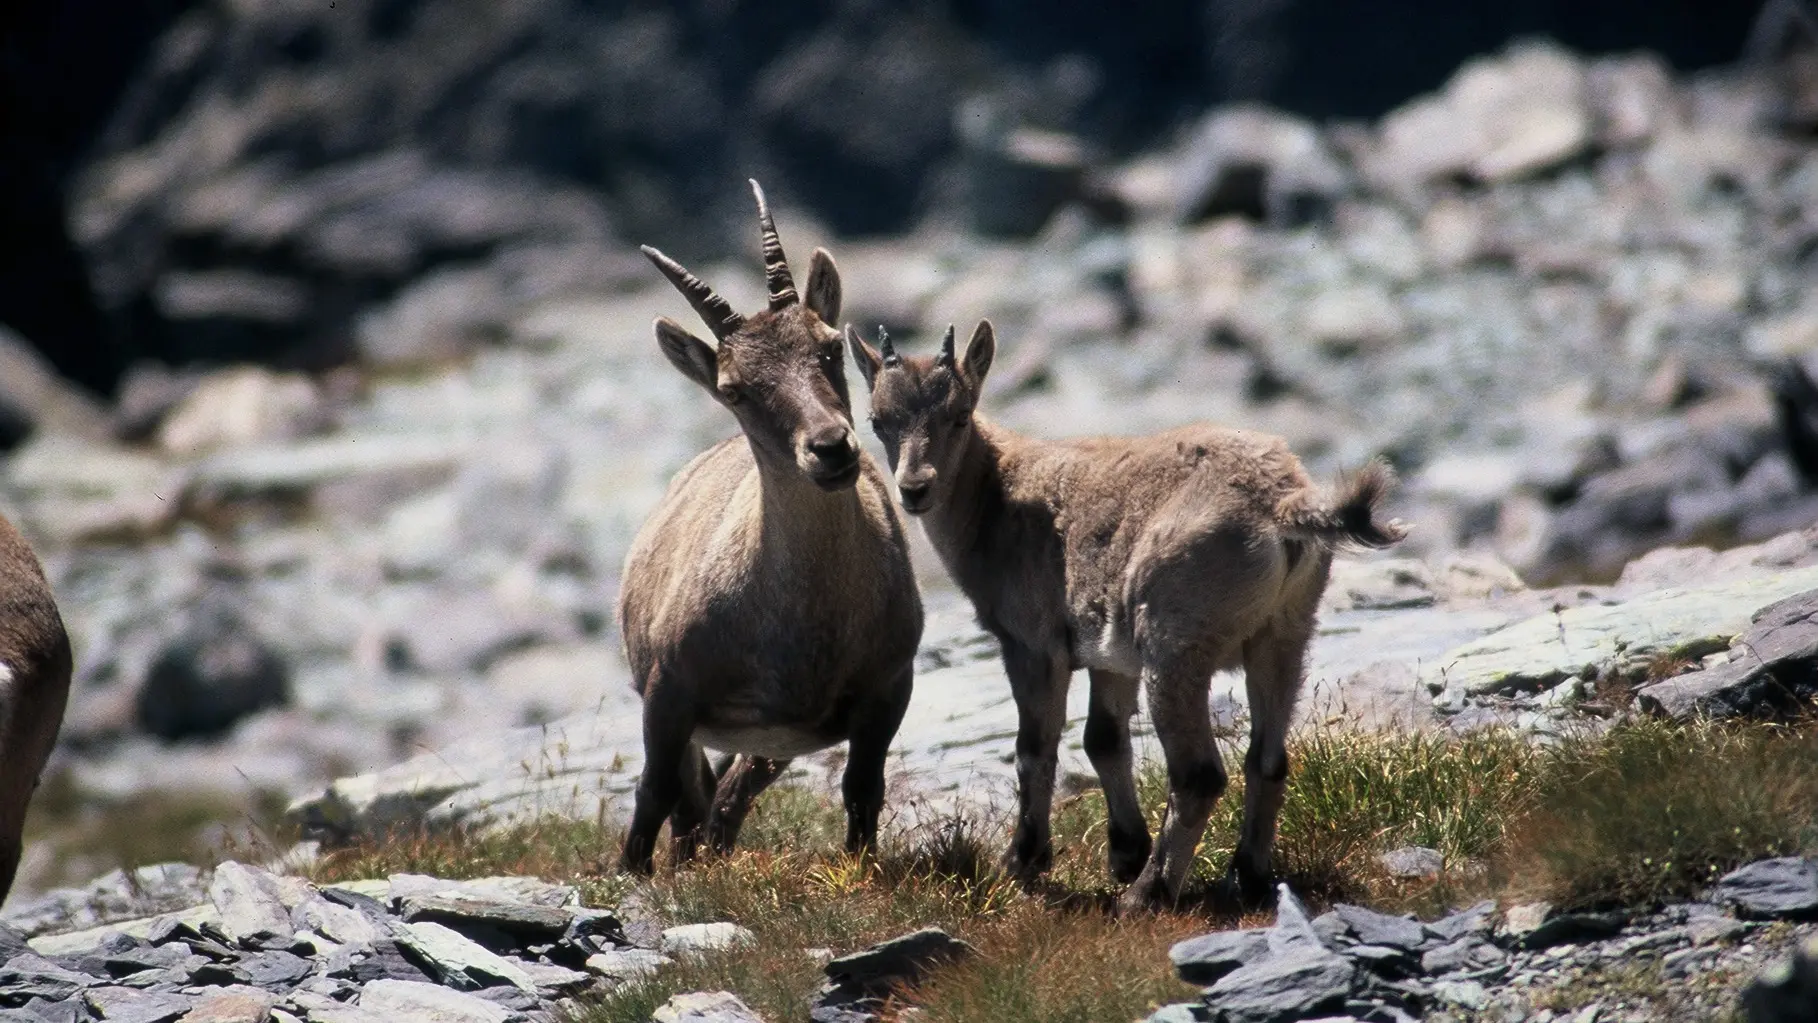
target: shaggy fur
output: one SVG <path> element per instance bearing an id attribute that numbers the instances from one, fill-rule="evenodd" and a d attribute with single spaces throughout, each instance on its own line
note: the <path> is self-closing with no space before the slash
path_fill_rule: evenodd
<path id="1" fill-rule="evenodd" d="M 835 263 L 823 249 L 814 251 L 804 300 L 798 296 L 761 191 L 755 181 L 770 294 L 769 308 L 747 317 L 736 313 L 706 285 L 653 248 L 644 251 L 694 305 L 719 339 L 713 347 L 666 318 L 656 321 L 657 341 L 672 364 L 735 415 L 743 432 L 697 457 L 679 473 L 632 545 L 623 575 L 618 617 L 635 686 L 643 700 L 644 764 L 621 866 L 650 871 L 657 832 L 668 818 L 678 859 L 692 856 L 702 829 L 714 849 L 730 849 L 751 802 L 797 756 L 848 741 L 843 791 L 848 819 L 847 846 L 855 850 L 874 842 L 883 795 L 885 754 L 908 704 L 923 618 L 902 524 L 883 473 L 860 449 L 852 427 L 840 334 L 827 325 L 838 317 L 841 291 Z M 702 747 L 736 755 L 711 768 Z"/>
<path id="2" fill-rule="evenodd" d="M 1000 647 L 1018 709 L 1019 820 L 1007 860 L 1021 876 L 1034 876 L 1051 863 L 1049 816 L 1069 678 L 1079 667 L 1089 670 L 1091 694 L 1084 744 L 1109 803 L 1109 866 L 1116 879 L 1133 882 L 1123 898 L 1128 908 L 1176 899 L 1214 804 L 1228 784 L 1209 719 L 1208 689 L 1214 671 L 1243 667 L 1252 718 L 1243 831 L 1234 863 L 1238 880 L 1250 895 L 1266 893 L 1275 829 L 1288 771 L 1285 739 L 1333 550 L 1342 546 L 1382 547 L 1402 538 L 1401 525 L 1376 521 L 1373 509 L 1393 482 L 1387 465 L 1373 464 L 1329 494 L 1314 486 L 1282 439 L 1199 424 L 1148 436 L 1041 441 L 1019 435 L 980 416 L 975 408 L 996 348 L 991 326 L 981 322 L 961 359 L 954 358 L 952 329 L 939 358 L 906 358 L 873 348 L 848 329 L 848 344 L 872 392 L 873 424 L 888 453 L 905 509 L 920 516 L 928 538 Z M 1136 798 L 1128 723 L 1141 692 L 1145 697 L 1166 759 L 1171 794 L 1159 839 L 1152 843 Z"/>
<path id="3" fill-rule="evenodd" d="M 22 854 L 22 834 L 27 809 L 63 720 L 73 667 L 70 644 L 48 583 L 25 539 L 10 522 L 0 516 L 0 904 L 11 889 Z"/>

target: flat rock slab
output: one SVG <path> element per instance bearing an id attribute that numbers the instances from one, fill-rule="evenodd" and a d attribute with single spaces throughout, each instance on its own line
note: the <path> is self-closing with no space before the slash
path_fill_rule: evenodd
<path id="1" fill-rule="evenodd" d="M 1451 650 L 1421 670 L 1421 678 L 1433 690 L 1456 686 L 1473 695 L 1504 694 L 1543 689 L 1571 675 L 1600 675 L 1611 670 L 1636 676 L 1655 658 L 1696 658 L 1728 648 L 1732 640 L 1747 630 L 1756 611 L 1785 598 L 1818 587 L 1818 566 L 1733 580 L 1706 587 L 1662 589 L 1616 604 L 1567 608 L 1556 613 L 1537 615 Z"/>
<path id="2" fill-rule="evenodd" d="M 84 993 L 84 1000 L 93 1014 L 109 1023 L 172 1023 L 189 1013 L 193 1000 L 186 996 L 147 992 L 125 987 L 98 987 Z"/>
<path id="3" fill-rule="evenodd" d="M 1741 915 L 1758 919 L 1804 919 L 1818 915 L 1818 863 L 1803 858 L 1787 857 L 1760 861 L 1746 865 L 1722 877 L 1711 891 L 1712 901 L 1732 906 Z"/>
<path id="4" fill-rule="evenodd" d="M 258 988 L 243 986 L 232 986 L 197 996 L 188 1014 L 182 1018 L 182 1023 L 264 1023 L 270 1017 L 270 1011 L 279 1001 L 278 995 Z"/>
<path id="5" fill-rule="evenodd" d="M 1267 933 L 1263 928 L 1215 932 L 1184 940 L 1173 945 L 1169 951 L 1169 958 L 1182 982 L 1208 987 L 1238 969 L 1263 958 L 1270 952 Z"/>
<path id="6" fill-rule="evenodd" d="M 248 947 L 261 947 L 269 943 L 288 943 L 295 930 L 291 920 L 291 911 L 284 903 L 278 879 L 268 872 L 228 860 L 217 867 L 208 887 L 209 898 L 220 915 L 220 927 L 229 939 Z"/>
<path id="7" fill-rule="evenodd" d="M 1356 967 L 1347 958 L 1319 949 L 1301 948 L 1289 953 L 1273 956 L 1229 973 L 1206 991 L 1206 1003 L 1215 1010 L 1215 1017 L 1234 1023 L 1279 1023 L 1307 1019 L 1321 1012 L 1342 1007 L 1356 979 Z"/>
<path id="8" fill-rule="evenodd" d="M 383 1019 L 416 1023 L 505 1023 L 514 1013 L 495 1003 L 470 994 L 427 983 L 391 980 L 378 980 L 364 986 L 359 997 L 358 1007 Z"/>
<path id="9" fill-rule="evenodd" d="M 651 1018 L 652 1023 L 764 1023 L 763 1019 L 732 993 L 722 991 L 677 994 L 654 1011 Z"/>
<path id="10" fill-rule="evenodd" d="M 672 955 L 723 950 L 742 944 L 754 943 L 757 937 L 749 930 L 734 923 L 722 921 L 681 925 L 665 929 L 662 933 L 661 950 L 664 954 Z"/>
<path id="11" fill-rule="evenodd" d="M 519 967 L 454 930 L 438 923 L 423 921 L 398 925 L 397 940 L 431 965 L 442 981 L 454 987 L 469 990 L 507 984 L 533 993 L 536 988 L 534 981 Z"/>
<path id="12" fill-rule="evenodd" d="M 565 934 L 574 920 L 573 914 L 563 909 L 518 902 L 493 901 L 461 896 L 427 895 L 402 899 L 400 915 L 408 922 L 429 921 L 461 930 L 464 926 L 477 924 L 495 928 L 523 941 L 553 940 Z"/>
<path id="13" fill-rule="evenodd" d="M 824 973 L 837 983 L 855 984 L 868 988 L 918 983 L 928 971 L 945 964 L 969 958 L 977 954 L 972 946 L 939 928 L 929 927 L 879 943 L 859 952 L 833 959 L 824 966 Z"/>

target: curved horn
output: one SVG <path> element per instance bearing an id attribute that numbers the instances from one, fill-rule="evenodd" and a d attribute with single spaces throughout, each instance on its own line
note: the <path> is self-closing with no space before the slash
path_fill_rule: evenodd
<path id="1" fill-rule="evenodd" d="M 798 302 L 798 298 L 784 252 L 762 189 L 755 179 L 749 180 L 758 208 L 762 238 L 762 248 L 769 293 L 769 309 L 778 310 Z"/>
<path id="2" fill-rule="evenodd" d="M 893 366 L 900 365 L 901 358 L 896 351 L 883 324 L 878 325 L 879 349 L 884 366 Z"/>
<path id="3" fill-rule="evenodd" d="M 675 261 L 654 247 L 646 245 L 640 249 L 687 299 L 718 339 L 723 339 L 743 325 L 743 317 L 732 309 L 714 290 Z"/>
<path id="4" fill-rule="evenodd" d="M 936 362 L 952 368 L 955 364 L 955 327 L 950 324 L 947 328 L 942 344 L 942 350 Z"/>

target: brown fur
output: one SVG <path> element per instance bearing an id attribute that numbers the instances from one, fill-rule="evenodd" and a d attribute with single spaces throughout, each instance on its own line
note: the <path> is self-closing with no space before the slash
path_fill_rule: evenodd
<path id="1" fill-rule="evenodd" d="M 658 828 L 668 818 L 678 858 L 692 856 L 701 827 L 714 848 L 730 849 L 751 802 L 796 755 L 847 741 L 849 748 L 844 784 L 849 849 L 872 844 L 882 803 L 884 757 L 908 704 L 923 618 L 902 524 L 881 471 L 860 449 L 853 431 L 839 333 L 827 325 L 838 317 L 841 287 L 833 260 L 823 249 L 814 251 L 804 299 L 798 297 L 759 190 L 771 308 L 742 317 L 660 253 L 646 249 L 720 335 L 716 349 L 665 318 L 655 324 L 659 342 L 671 362 L 733 412 L 744 432 L 705 451 L 680 472 L 634 542 L 625 566 L 618 616 L 635 687 L 643 699 L 645 762 L 621 866 L 648 872 Z M 740 755 L 716 771 L 707 761 L 702 746 Z"/>
<path id="2" fill-rule="evenodd" d="M 1134 883 L 1123 899 L 1131 908 L 1176 898 L 1226 775 L 1213 739 L 1207 696 L 1214 671 L 1243 667 L 1252 717 L 1244 826 L 1235 862 L 1238 878 L 1250 893 L 1264 891 L 1287 768 L 1285 738 L 1334 547 L 1386 546 L 1404 535 L 1399 523 L 1377 523 L 1372 510 L 1393 481 L 1386 465 L 1372 464 L 1330 496 L 1315 487 L 1282 439 L 1200 423 L 1149 436 L 1040 441 L 995 425 L 974 411 L 996 348 L 990 323 L 980 323 L 962 360 L 953 356 L 951 331 L 939 358 L 906 358 L 874 349 L 848 330 L 848 346 L 872 390 L 873 424 L 887 451 L 904 501 L 1000 646 L 1019 711 L 1018 762 L 1020 814 L 1008 861 L 1024 877 L 1039 873 L 1050 862 L 1049 814 L 1070 673 L 1087 667 L 1092 688 L 1084 745 L 1104 787 L 1109 810 L 1109 852 L 1113 876 Z M 1152 844 L 1135 795 L 1128 730 L 1141 687 L 1168 764 L 1171 796 L 1159 841 Z"/>
<path id="3" fill-rule="evenodd" d="M 27 808 L 56 740 L 65 710 L 73 666 L 70 644 L 48 583 L 25 539 L 10 522 L 0 516 L 0 904 L 11 889 L 22 853 L 22 834 Z"/>

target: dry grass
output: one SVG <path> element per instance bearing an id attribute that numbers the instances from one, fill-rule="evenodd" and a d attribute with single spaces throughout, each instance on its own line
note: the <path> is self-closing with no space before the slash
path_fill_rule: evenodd
<path id="1" fill-rule="evenodd" d="M 734 920 L 759 934 L 755 945 L 692 958 L 576 1010 L 577 1023 L 644 1023 L 653 1007 L 682 990 L 732 989 L 770 1019 L 799 1019 L 823 976 L 809 949 L 844 953 L 915 928 L 940 925 L 978 947 L 977 959 L 941 970 L 918 996 L 923 1019 L 951 1023 L 1009 1019 L 1039 1021 L 1132 1020 L 1161 1004 L 1193 995 L 1170 975 L 1164 950 L 1174 940 L 1214 928 L 1267 922 L 1221 901 L 1219 884 L 1237 835 L 1243 781 L 1239 770 L 1206 833 L 1186 897 L 1176 913 L 1120 920 L 1109 910 L 1117 891 L 1104 871 L 1104 803 L 1094 790 L 1061 801 L 1055 813 L 1056 867 L 1041 886 L 1026 892 L 994 869 L 1005 828 L 979 817 L 933 816 L 918 830 L 891 829 L 878 855 L 856 860 L 839 852 L 844 819 L 832 796 L 785 784 L 765 793 L 748 822 L 737 855 L 705 859 L 637 883 L 611 872 L 622 834 L 613 822 L 545 819 L 498 831 L 424 836 L 331 854 L 310 870 L 319 882 L 415 871 L 449 877 L 526 873 L 577 884 L 591 905 L 618 905 L 635 887 L 642 906 L 672 922 Z M 1584 905 L 1646 903 L 1695 894 L 1720 872 L 1757 857 L 1818 850 L 1818 727 L 1634 722 L 1542 747 L 1500 732 L 1457 736 L 1315 732 L 1296 739 L 1277 864 L 1313 906 L 1338 899 L 1429 912 L 1487 895 Z M 1376 867 L 1378 853 L 1407 843 L 1436 847 L 1451 865 L 1438 882 L 1396 882 Z M 1158 824 L 1166 787 L 1160 764 L 1149 763 L 1139 781 L 1151 826 Z"/>

